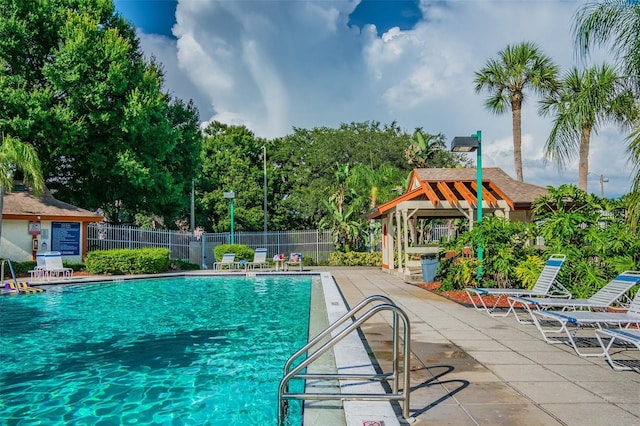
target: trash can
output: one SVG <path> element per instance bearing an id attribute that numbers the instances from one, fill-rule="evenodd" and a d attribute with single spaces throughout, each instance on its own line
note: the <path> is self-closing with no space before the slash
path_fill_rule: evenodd
<path id="1" fill-rule="evenodd" d="M 423 278 L 425 283 L 434 282 L 436 273 L 439 263 L 439 261 L 436 254 L 422 254 L 421 257 L 421 262 L 422 272 Z"/>

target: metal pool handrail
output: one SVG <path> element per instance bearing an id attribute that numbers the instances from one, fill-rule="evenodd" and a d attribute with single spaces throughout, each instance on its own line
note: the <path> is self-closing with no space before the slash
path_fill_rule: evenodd
<path id="1" fill-rule="evenodd" d="M 377 400 L 402 401 L 402 414 L 405 419 L 409 419 L 410 395 L 410 323 L 407 314 L 386 296 L 374 295 L 364 300 L 342 317 L 314 338 L 301 349 L 291 356 L 285 365 L 284 376 L 279 385 L 278 404 L 278 424 L 282 425 L 286 416 L 286 407 L 285 400 L 293 399 L 308 400 Z M 383 311 L 393 311 L 393 372 L 386 374 L 346 374 L 342 373 L 328 374 L 301 374 L 299 373 L 326 352 L 376 314 Z M 353 393 L 288 393 L 289 381 L 295 378 L 304 379 L 355 379 L 377 381 L 387 380 L 392 382 L 392 393 L 375 394 Z M 292 369 L 292 363 L 300 356 L 317 344 L 323 338 L 350 319 L 367 305 L 375 301 L 381 301 L 386 302 L 373 307 L 335 335 Z M 398 321 L 398 315 L 403 320 L 403 391 L 398 393 L 398 336 L 399 332 Z"/>

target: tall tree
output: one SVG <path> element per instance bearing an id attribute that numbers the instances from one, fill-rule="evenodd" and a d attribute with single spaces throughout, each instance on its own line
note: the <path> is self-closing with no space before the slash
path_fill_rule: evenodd
<path id="1" fill-rule="evenodd" d="M 116 14 L 112 0 L 55 0 L 30 2 L 0 0 L 0 8 L 3 18 L 0 22 L 0 103 L 0 130 L 32 143 L 42 161 L 43 173 L 49 187 L 57 190 L 57 198 L 91 209 L 101 208 L 115 222 L 131 220 L 137 213 L 162 216 L 169 227 L 173 220 L 188 204 L 190 184 L 198 168 L 200 142 L 197 113 L 193 107 L 186 108 L 162 91 L 164 80 L 162 67 L 153 60 L 144 59 L 133 27 Z M 177 120 L 176 108 L 197 118 Z"/>
<path id="2" fill-rule="evenodd" d="M 588 165 L 591 134 L 597 131 L 599 126 L 612 122 L 630 128 L 637 114 L 633 93 L 621 80 L 613 67 L 605 64 L 598 67 L 592 67 L 582 71 L 574 67 L 562 78 L 560 90 L 543 98 L 540 103 L 540 113 L 545 116 L 553 115 L 554 125 L 545 146 L 546 156 L 554 160 L 561 169 L 566 165 L 567 160 L 575 158 L 577 153 L 579 160 L 578 167 L 578 188 L 587 192 Z"/>
<path id="3" fill-rule="evenodd" d="M 40 162 L 34 148 L 30 145 L 10 136 L 2 136 L 0 148 L 0 241 L 2 230 L 2 216 L 4 196 L 5 192 L 11 191 L 13 187 L 15 177 L 17 172 L 21 172 L 24 183 L 32 186 L 35 194 L 40 195 L 44 190 L 44 180 L 42 174 Z"/>
<path id="4" fill-rule="evenodd" d="M 206 217 L 206 229 L 216 232 L 224 232 L 230 230 L 230 202 L 222 196 L 232 190 L 237 194 L 234 204 L 234 225 L 238 231 L 257 231 L 263 229 L 263 189 L 262 146 L 267 142 L 256 136 L 244 126 L 233 126 L 214 121 L 205 128 L 202 152 L 202 170 L 197 185 L 203 213 Z"/>
<path id="5" fill-rule="evenodd" d="M 624 0 L 606 0 L 602 2 L 585 4 L 578 12 L 573 28 L 576 49 L 582 57 L 586 57 L 594 46 L 609 48 L 617 59 L 627 82 L 633 87 L 637 94 L 640 90 L 640 3 Z M 635 165 L 634 170 L 636 174 L 633 181 L 632 192 L 629 198 L 629 218 L 634 226 L 640 225 L 640 125 L 636 122 L 636 127 L 630 135 L 628 148 L 632 161 Z"/>
<path id="6" fill-rule="evenodd" d="M 558 84 L 557 80 L 558 68 L 548 56 L 544 55 L 534 43 L 524 42 L 516 45 L 509 45 L 503 50 L 499 52 L 497 59 L 489 59 L 484 68 L 475 73 L 475 88 L 476 94 L 486 90 L 490 94 L 485 103 L 487 109 L 497 114 L 503 114 L 509 107 L 512 112 L 514 163 L 516 176 L 519 181 L 523 181 L 521 141 L 521 112 L 526 90 L 530 89 L 537 93 L 542 95 L 556 90 Z"/>

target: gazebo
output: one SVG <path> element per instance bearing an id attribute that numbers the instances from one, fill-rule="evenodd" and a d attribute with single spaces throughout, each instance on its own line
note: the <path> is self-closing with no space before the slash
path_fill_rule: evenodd
<path id="1" fill-rule="evenodd" d="M 439 247 L 423 246 L 410 246 L 409 229 L 409 221 L 421 218 L 440 218 L 444 219 L 467 218 L 471 230 L 477 210 L 477 191 L 476 168 L 422 168 L 413 170 L 406 192 L 400 196 L 377 207 L 367 218 L 378 219 L 382 221 L 382 269 L 390 272 L 395 270 L 394 259 L 398 259 L 397 272 L 410 279 L 412 269 L 419 269 L 420 261 L 412 258 L 422 254 L 439 252 Z M 547 194 L 546 188 L 514 180 L 500 168 L 483 168 L 482 193 L 482 204 L 483 214 L 498 216 L 527 223 L 533 220 L 531 204 L 538 197 Z"/>

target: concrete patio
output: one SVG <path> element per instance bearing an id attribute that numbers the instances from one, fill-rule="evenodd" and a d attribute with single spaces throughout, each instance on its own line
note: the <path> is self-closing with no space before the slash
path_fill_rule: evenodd
<path id="1" fill-rule="evenodd" d="M 609 424 L 640 425 L 640 374 L 633 372 L 616 372 L 601 358 L 579 358 L 569 346 L 547 344 L 533 325 L 521 324 L 512 317 L 494 318 L 405 282 L 400 278 L 375 268 L 319 268 L 313 270 L 331 272 L 349 305 L 353 306 L 366 297 L 375 294 L 387 295 L 408 314 L 411 322 L 412 372 L 411 414 L 417 421 L 413 424 L 464 425 L 602 425 Z M 390 316 L 381 315 L 363 327 L 368 344 L 384 371 L 391 357 Z M 640 358 L 640 354 L 629 351 L 631 356 Z"/>

